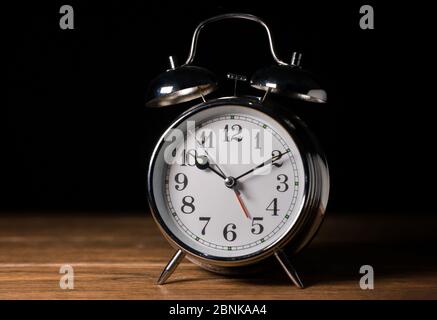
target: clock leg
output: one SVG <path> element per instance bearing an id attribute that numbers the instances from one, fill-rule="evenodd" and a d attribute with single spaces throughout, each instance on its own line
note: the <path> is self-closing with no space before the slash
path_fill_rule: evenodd
<path id="1" fill-rule="evenodd" d="M 165 282 L 171 275 L 185 256 L 185 254 L 182 250 L 178 250 L 171 259 L 166 266 L 162 272 L 157 282 L 158 285 L 161 285 L 165 283 Z"/>
<path id="2" fill-rule="evenodd" d="M 304 288 L 303 282 L 301 280 L 297 272 L 286 255 L 283 250 L 280 249 L 275 252 L 275 256 L 289 277 L 296 286 L 302 289 Z"/>

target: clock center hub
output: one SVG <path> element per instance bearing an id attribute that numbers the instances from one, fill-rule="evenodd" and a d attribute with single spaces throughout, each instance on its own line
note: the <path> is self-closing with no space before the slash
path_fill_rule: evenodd
<path id="1" fill-rule="evenodd" d="M 236 184 L 237 182 L 235 178 L 230 176 L 228 177 L 224 180 L 225 186 L 229 188 L 233 188 Z"/>

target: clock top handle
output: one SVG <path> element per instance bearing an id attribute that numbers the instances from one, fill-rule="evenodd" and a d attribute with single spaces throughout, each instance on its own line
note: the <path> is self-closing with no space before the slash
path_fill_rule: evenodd
<path id="1" fill-rule="evenodd" d="M 238 13 L 229 13 L 215 16 L 205 20 L 200 23 L 196 28 L 193 35 L 189 55 L 184 65 L 188 65 L 192 63 L 195 57 L 197 45 L 198 38 L 201 30 L 207 25 L 218 21 L 232 19 L 238 19 L 254 21 L 263 26 L 267 33 L 269 43 L 270 51 L 274 60 L 280 65 L 289 65 L 278 58 L 275 52 L 272 38 L 270 30 L 264 21 L 258 17 L 250 14 Z"/>

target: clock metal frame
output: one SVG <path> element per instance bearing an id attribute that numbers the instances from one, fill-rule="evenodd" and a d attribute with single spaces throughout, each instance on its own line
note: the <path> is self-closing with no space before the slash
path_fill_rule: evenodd
<path id="1" fill-rule="evenodd" d="M 175 121 L 171 125 L 161 137 L 152 154 L 149 166 L 147 182 L 148 190 L 148 200 L 152 215 L 162 233 L 169 242 L 179 253 L 172 259 L 173 263 L 179 262 L 182 252 L 192 261 L 206 269 L 221 273 L 238 272 L 242 267 L 258 263 L 269 257 L 275 255 L 281 262 L 284 257 L 283 252 L 294 255 L 309 243 L 316 233 L 322 223 L 326 208 L 329 192 L 329 173 L 326 159 L 313 135 L 300 119 L 289 112 L 282 111 L 281 107 L 275 108 L 263 106 L 258 97 L 224 97 L 202 103 L 187 110 Z M 193 115 L 206 109 L 224 105 L 233 105 L 256 109 L 266 114 L 274 119 L 291 135 L 297 146 L 303 161 L 305 178 L 304 201 L 298 218 L 294 225 L 272 244 L 252 254 L 239 257 L 219 257 L 207 255 L 192 248 L 179 239 L 168 229 L 159 212 L 155 200 L 153 187 L 154 167 L 160 150 L 169 131 Z"/>
<path id="2" fill-rule="evenodd" d="M 315 103 L 327 103 L 327 94 L 311 74 L 300 66 L 301 54 L 294 52 L 289 63 L 279 59 L 274 49 L 272 36 L 269 28 L 263 20 L 253 15 L 242 13 L 228 13 L 209 18 L 201 22 L 194 31 L 188 58 L 182 66 L 177 66 L 174 57 L 170 57 L 170 69 L 158 76 L 151 84 L 146 95 L 146 107 L 164 107 L 201 98 L 204 102 L 189 109 L 180 116 L 161 137 L 152 154 L 148 172 L 148 198 L 152 215 L 164 236 L 177 251 L 160 276 L 157 284 L 163 284 L 172 273 L 185 255 L 190 260 L 208 270 L 224 273 L 235 272 L 263 261 L 270 256 L 275 256 L 296 286 L 303 288 L 302 282 L 285 253 L 296 254 L 311 241 L 323 221 L 329 194 L 329 173 L 326 159 L 314 136 L 304 123 L 283 106 L 269 100 L 264 101 L 269 94 Z M 169 131 L 197 112 L 225 104 L 234 105 L 257 109 L 271 117 L 276 121 L 291 135 L 299 150 L 303 161 L 305 179 L 304 200 L 300 215 L 295 223 L 275 242 L 254 253 L 237 257 L 216 257 L 207 255 L 187 245 L 169 230 L 158 211 L 155 201 L 153 186 L 154 167 L 159 152 Z M 193 65 L 200 31 L 208 24 L 230 19 L 256 22 L 265 29 L 271 55 L 275 65 L 256 71 L 249 83 L 254 88 L 265 92 L 263 97 L 236 97 L 236 88 L 237 80 L 243 80 L 238 76 L 227 77 L 235 80 L 234 97 L 224 97 L 209 101 L 205 101 L 205 96 L 218 88 L 218 83 L 214 75 L 206 69 Z"/>

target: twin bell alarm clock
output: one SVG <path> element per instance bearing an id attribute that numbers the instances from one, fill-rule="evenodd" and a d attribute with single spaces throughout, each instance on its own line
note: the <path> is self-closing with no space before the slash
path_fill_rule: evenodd
<path id="1" fill-rule="evenodd" d="M 277 58 L 269 28 L 260 18 L 247 14 L 224 14 L 207 19 L 198 25 L 194 32 L 189 55 L 185 63 L 179 67 L 170 56 L 170 68 L 152 81 L 147 93 L 146 107 L 161 108 L 192 101 L 193 105 L 178 117 L 163 134 L 155 146 L 150 161 L 147 180 L 148 200 L 154 220 L 165 238 L 176 251 L 158 279 L 158 284 L 164 284 L 184 257 L 208 270 L 224 274 L 237 274 L 251 270 L 261 270 L 276 260 L 296 286 L 303 288 L 303 283 L 292 263 L 293 256 L 307 245 L 316 233 L 324 217 L 329 191 L 329 174 L 326 159 L 313 135 L 306 125 L 290 111 L 295 99 L 316 103 L 325 103 L 327 99 L 326 93 L 308 72 L 300 67 L 300 54 L 294 53 L 289 64 Z M 214 74 L 206 69 L 193 64 L 195 57 L 199 33 L 207 24 L 230 19 L 242 19 L 258 23 L 266 30 L 274 65 L 255 71 L 248 84 L 259 92 L 259 96 L 238 96 L 236 91 L 230 95 L 209 99 L 209 95 L 220 87 Z M 243 75 L 227 74 L 233 81 L 248 80 Z M 274 96 L 282 96 L 280 106 L 271 100 Z"/>

